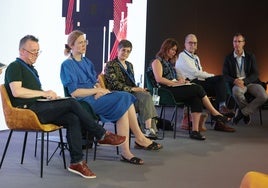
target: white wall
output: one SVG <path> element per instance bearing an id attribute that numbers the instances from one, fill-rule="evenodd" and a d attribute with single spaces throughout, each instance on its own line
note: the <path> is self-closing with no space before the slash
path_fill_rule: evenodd
<path id="1" fill-rule="evenodd" d="M 7 64 L 15 60 L 18 55 L 18 49 L 19 41 L 24 35 L 31 34 L 39 38 L 40 48 L 42 52 L 35 65 L 39 73 L 40 79 L 43 85 L 43 90 L 51 89 L 57 92 L 59 96 L 63 96 L 62 86 L 59 75 L 61 62 L 66 58 L 63 54 L 66 37 L 64 34 L 65 26 L 64 18 L 61 17 L 62 9 L 62 0 L 1 0 L 0 13 L 0 42 L 0 62 Z M 127 37 L 133 44 L 133 50 L 128 60 L 134 64 L 136 81 L 138 81 L 141 75 L 143 76 L 145 49 L 146 19 L 147 0 L 133 0 L 133 4 L 129 4 L 128 25 L 128 32 Z M 2 108 L 0 106 L 0 130 L 6 129 Z M 0 77 L 0 84 L 4 83 L 4 71 Z M 0 104 L 2 106 L 1 101 Z"/>
<path id="2" fill-rule="evenodd" d="M 66 42 L 66 37 L 64 34 L 64 18 L 61 17 L 62 9 L 62 1 L 56 0 L 1 0 L 0 13 L 0 23 L 1 27 L 0 32 L 0 62 L 7 64 L 15 60 L 18 55 L 18 49 L 19 41 L 24 35 L 31 34 L 39 38 L 40 48 L 42 52 L 35 65 L 39 73 L 40 78 L 43 85 L 43 89 L 52 89 L 62 96 L 63 94 L 62 87 L 59 75 L 60 65 L 65 58 L 63 54 L 64 46 Z M 1 107 L 0 114 L 0 130 L 6 129 L 5 123 L 2 110 L 2 104 L 0 103 Z M 0 84 L 4 83 L 4 71 L 0 77 Z"/>
<path id="3" fill-rule="evenodd" d="M 131 41 L 133 46 L 133 49 L 128 59 L 134 66 L 135 78 L 136 82 L 140 82 L 140 78 L 142 78 L 142 83 L 140 83 L 142 87 L 144 84 L 144 75 L 145 57 L 146 35 L 146 26 L 147 4 L 147 0 L 133 0 L 133 4 L 128 4 L 128 24 L 127 35 L 127 39 Z"/>

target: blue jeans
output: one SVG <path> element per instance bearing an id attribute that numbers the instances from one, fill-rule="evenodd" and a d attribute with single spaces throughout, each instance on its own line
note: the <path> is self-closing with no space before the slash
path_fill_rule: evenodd
<path id="1" fill-rule="evenodd" d="M 62 100 L 43 102 L 36 102 L 28 108 L 36 113 L 41 123 L 51 123 L 62 126 L 67 129 L 67 139 L 70 151 L 71 163 L 75 163 L 79 162 L 83 159 L 82 142 L 82 134 L 81 130 L 84 129 L 94 136 L 98 139 L 102 138 L 106 131 L 102 126 L 95 122 L 95 120 L 89 115 L 87 111 L 83 109 L 79 102 L 72 98 L 68 99 Z"/>

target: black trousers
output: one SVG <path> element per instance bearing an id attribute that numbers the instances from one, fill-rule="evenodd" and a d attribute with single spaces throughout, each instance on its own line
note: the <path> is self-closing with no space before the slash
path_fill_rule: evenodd
<path id="1" fill-rule="evenodd" d="M 81 105 L 79 102 L 72 98 L 68 99 L 42 102 L 36 102 L 28 108 L 36 113 L 41 123 L 51 123 L 62 126 L 67 129 L 67 139 L 70 151 L 71 163 L 75 163 L 80 161 L 83 159 L 82 142 L 82 135 L 81 130 L 83 129 L 88 131 L 98 139 L 102 138 L 106 131 L 102 126 L 95 122 L 95 121 Z"/>
<path id="2" fill-rule="evenodd" d="M 206 93 L 203 88 L 200 85 L 194 84 L 190 85 L 173 87 L 164 87 L 166 88 L 172 92 L 176 101 L 179 102 L 185 102 L 185 103 L 190 105 L 191 109 L 191 112 L 202 112 L 203 108 L 202 98 L 206 95 Z"/>
<path id="3" fill-rule="evenodd" d="M 208 96 L 215 97 L 216 99 L 216 103 L 218 104 L 222 102 L 225 102 L 227 97 L 227 92 L 226 83 L 224 77 L 221 75 L 217 75 L 219 76 L 215 76 L 205 79 L 206 80 L 201 80 L 195 79 L 190 82 L 195 83 L 202 86 L 206 92 Z"/>

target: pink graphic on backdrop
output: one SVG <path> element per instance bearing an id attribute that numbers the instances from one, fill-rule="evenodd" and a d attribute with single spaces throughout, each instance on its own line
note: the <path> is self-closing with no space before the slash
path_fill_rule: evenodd
<path id="1" fill-rule="evenodd" d="M 67 35 L 71 32 L 73 31 L 73 15 L 74 1 L 76 0 L 69 0 L 68 9 L 66 18 L 65 23 L 65 34 Z"/>
<path id="2" fill-rule="evenodd" d="M 113 31 L 116 37 L 113 47 L 110 54 L 110 60 L 115 58 L 117 54 L 117 48 L 119 41 L 126 38 L 127 34 L 127 3 L 129 3 L 132 1 L 130 0 L 114 0 L 114 26 Z"/>

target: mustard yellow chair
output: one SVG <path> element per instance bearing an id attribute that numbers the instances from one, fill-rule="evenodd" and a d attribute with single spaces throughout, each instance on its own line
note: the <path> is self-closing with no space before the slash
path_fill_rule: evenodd
<path id="1" fill-rule="evenodd" d="M 8 94 L 4 85 L 0 85 L 0 90 L 2 101 L 3 110 L 6 123 L 7 126 L 10 130 L 9 134 L 5 147 L 0 164 L 0 168 L 1 168 L 8 148 L 12 135 L 13 131 L 23 131 L 25 132 L 21 159 L 21 164 L 23 164 L 24 156 L 26 145 L 28 134 L 28 132 L 40 132 L 41 134 L 41 155 L 40 174 L 41 179 L 43 176 L 43 170 L 44 148 L 44 137 L 46 132 L 47 137 L 48 139 L 48 133 L 50 132 L 59 131 L 60 140 L 61 148 L 64 148 L 64 146 L 62 134 L 62 128 L 63 127 L 52 124 L 41 124 L 38 118 L 34 112 L 28 109 L 24 109 L 13 107 L 9 98 Z M 61 149 L 62 154 L 63 158 L 64 168 L 66 168 L 66 163 L 65 158 L 64 149 Z M 48 142 L 47 144 L 47 159 L 48 157 Z"/>
<path id="2" fill-rule="evenodd" d="M 106 85 L 105 78 L 103 73 L 100 73 L 98 76 L 98 80 L 101 87 L 106 89 Z"/>
<path id="3" fill-rule="evenodd" d="M 254 171 L 250 171 L 245 174 L 241 182 L 240 187 L 241 188 L 267 188 L 268 186 L 268 174 L 263 173 Z"/>

